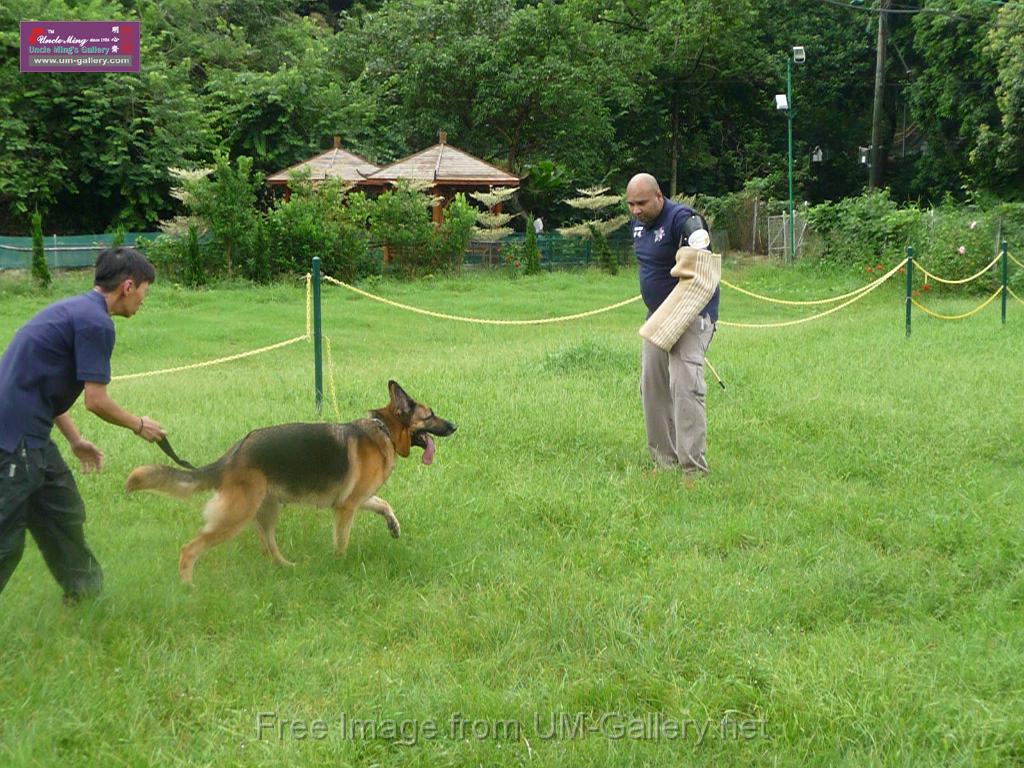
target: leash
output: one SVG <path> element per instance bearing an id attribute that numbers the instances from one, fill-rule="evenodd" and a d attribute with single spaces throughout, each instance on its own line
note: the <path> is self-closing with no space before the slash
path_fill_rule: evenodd
<path id="1" fill-rule="evenodd" d="M 706 357 L 703 363 L 709 368 L 723 390 L 726 390 L 726 385 L 717 372 L 714 367 Z"/>
<path id="2" fill-rule="evenodd" d="M 180 459 L 170 444 L 166 436 L 157 442 L 158 447 L 172 460 L 180 466 L 186 469 L 194 470 L 195 469 L 194 465 L 184 460 Z"/>

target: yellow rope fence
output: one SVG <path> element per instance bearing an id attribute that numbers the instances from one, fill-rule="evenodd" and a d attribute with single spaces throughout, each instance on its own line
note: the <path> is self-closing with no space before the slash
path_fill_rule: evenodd
<path id="1" fill-rule="evenodd" d="M 306 334 L 256 349 L 207 361 L 144 372 L 115 376 L 111 377 L 111 382 L 120 382 L 196 369 L 213 366 L 261 354 L 288 346 L 301 341 L 307 341 L 311 338 L 312 316 L 311 275 L 306 275 Z"/>
<path id="2" fill-rule="evenodd" d="M 1019 266 L 1019 267 L 1024 268 L 1024 264 L 1010 253 L 1008 251 L 1007 255 L 1013 262 Z"/>
<path id="3" fill-rule="evenodd" d="M 866 286 L 858 292 L 852 298 L 837 306 L 823 312 L 804 318 L 788 321 L 765 323 L 760 324 L 723 321 L 718 321 L 718 326 L 751 329 L 765 329 L 787 327 L 805 323 L 820 319 L 836 312 L 862 299 L 896 274 L 903 265 L 899 263 L 887 273 Z"/>
<path id="4" fill-rule="evenodd" d="M 642 297 L 638 295 L 611 305 L 588 311 L 569 315 L 548 318 L 521 320 L 507 320 L 476 318 L 432 311 L 397 302 L 368 292 L 324 274 L 323 280 L 340 286 L 372 300 L 391 306 L 423 315 L 443 319 L 476 324 L 499 325 L 535 325 L 555 323 L 585 318 L 613 310 L 637 301 Z"/>
<path id="5" fill-rule="evenodd" d="M 995 266 L 1002 257 L 998 255 L 985 267 L 976 274 L 966 278 L 954 280 L 941 278 L 931 273 L 915 259 L 913 259 L 913 264 L 920 269 L 925 276 L 925 282 L 928 282 L 928 278 L 940 283 L 951 285 L 962 285 L 973 281 L 979 278 Z"/>
<path id="6" fill-rule="evenodd" d="M 212 360 L 186 365 L 150 371 L 111 377 L 111 381 L 124 381 L 160 375 L 213 366 L 228 362 L 245 358 L 278 349 L 302 341 L 309 340 L 309 335 L 303 335 L 291 339 L 257 349 Z"/>
<path id="7" fill-rule="evenodd" d="M 813 300 L 788 300 L 765 296 L 742 288 L 722 279 L 721 283 L 731 289 L 756 299 L 789 306 L 807 306 L 844 302 L 825 311 L 808 317 L 787 321 L 763 323 L 751 323 L 719 321 L 719 326 L 746 329 L 768 329 L 795 326 L 826 317 L 862 299 L 892 277 L 905 264 L 901 261 L 884 275 L 861 288 L 836 297 Z M 475 324 L 512 326 L 539 325 L 570 321 L 593 316 L 617 309 L 641 300 L 639 295 L 599 308 L 569 315 L 546 318 L 511 320 L 477 318 L 427 310 L 384 298 L 327 275 L 323 275 L 322 279 L 379 303 L 431 317 Z M 126 381 L 213 366 L 273 351 L 312 338 L 312 277 L 308 272 L 305 276 L 306 288 L 306 302 L 305 333 L 300 336 L 252 350 L 201 362 L 150 371 L 111 377 L 113 381 Z M 963 319 L 979 312 L 999 295 L 1001 288 L 972 311 L 957 315 L 943 315 L 928 309 L 912 298 L 912 304 L 931 316 L 946 320 Z M 915 259 L 914 263 L 928 277 L 938 282 L 949 284 L 963 284 L 979 278 L 999 261 L 999 256 L 976 275 L 959 280 L 947 280 L 930 273 Z M 340 413 L 332 374 L 328 377 L 332 404 L 336 413 Z M 328 369 L 334 371 L 330 339 L 325 335 Z M 1020 303 L 1024 302 L 1013 290 L 1007 287 L 1009 294 Z M 1006 254 L 1018 265 L 1024 265 L 1010 254 Z"/>
<path id="8" fill-rule="evenodd" d="M 958 320 L 966 318 L 978 313 L 992 302 L 1001 294 L 1002 289 L 1000 286 L 989 298 L 973 309 L 965 313 L 954 315 L 945 315 L 930 310 L 924 306 L 915 299 L 911 298 L 912 304 L 922 311 L 931 316 L 943 320 Z"/>
<path id="9" fill-rule="evenodd" d="M 794 306 L 805 306 L 835 303 L 860 294 L 868 290 L 872 287 L 873 283 L 868 284 L 848 293 L 838 296 L 829 298 L 813 300 L 788 300 L 771 297 L 756 293 L 732 284 L 724 279 L 720 279 L 721 284 L 733 290 L 756 299 L 776 304 Z M 882 278 L 883 281 L 888 278 Z"/>
<path id="10" fill-rule="evenodd" d="M 327 370 L 329 375 L 327 377 L 328 381 L 329 393 L 336 418 L 339 422 L 342 421 L 341 414 L 338 402 L 334 378 L 334 372 L 332 352 L 330 338 L 324 334 L 323 338 L 325 343 Z"/>
<path id="11" fill-rule="evenodd" d="M 585 312 L 550 318 L 527 320 L 507 320 L 475 318 L 423 309 L 375 295 L 325 274 L 323 280 L 345 288 L 366 298 L 391 306 L 427 316 L 469 323 L 496 325 L 534 325 L 568 321 L 591 316 L 616 309 L 639 300 L 640 295 L 607 306 Z M 802 302 L 791 302 L 784 300 L 774 300 L 780 303 L 805 304 L 833 303 L 853 296 L 845 303 L 819 314 L 797 320 L 760 324 L 719 321 L 720 326 L 752 329 L 785 327 L 809 322 L 826 316 L 846 307 L 867 295 L 889 279 L 903 266 L 902 262 L 892 268 L 889 272 L 863 287 L 847 294 L 831 299 Z M 771 299 L 738 288 L 729 284 L 730 287 L 759 298 Z"/>

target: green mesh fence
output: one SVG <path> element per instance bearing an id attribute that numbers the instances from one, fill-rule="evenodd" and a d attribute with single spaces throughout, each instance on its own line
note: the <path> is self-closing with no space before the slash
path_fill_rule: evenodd
<path id="1" fill-rule="evenodd" d="M 111 245 L 115 234 L 103 234 L 64 236 L 53 235 L 44 237 L 43 244 L 48 266 L 52 268 L 70 268 L 93 267 L 98 251 Z M 32 238 L 0 236 L 0 269 L 27 269 L 31 267 L 32 249 Z M 124 245 L 134 245 L 139 238 L 154 239 L 159 233 L 143 233 L 124 233 Z"/>

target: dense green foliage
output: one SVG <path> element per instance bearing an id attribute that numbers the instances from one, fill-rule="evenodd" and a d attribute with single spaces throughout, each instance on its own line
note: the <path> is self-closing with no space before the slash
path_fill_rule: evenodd
<path id="1" fill-rule="evenodd" d="M 299 182 L 293 185 L 290 199 L 277 201 L 267 214 L 265 227 L 270 271 L 274 274 L 308 272 L 314 256 L 319 256 L 323 272 L 346 281 L 354 279 L 362 268 L 366 269 L 364 263 L 368 240 L 366 224 L 368 215 L 366 198 L 360 193 L 345 195 L 340 183 L 329 181 L 314 188 L 307 182 Z"/>
<path id="2" fill-rule="evenodd" d="M 835 204 L 825 203 L 808 209 L 806 214 L 814 235 L 808 248 L 808 255 L 832 264 L 868 268 L 882 262 L 889 264 L 905 256 L 907 247 L 913 248 L 914 257 L 935 274 L 952 279 L 966 278 L 988 265 L 999 252 L 1003 241 L 1011 243 L 1011 249 L 1017 249 L 1024 241 L 1024 204 L 955 204 L 948 199 L 939 205 L 928 209 L 897 205 L 885 190 L 845 199 Z M 999 282 L 998 271 L 989 272 L 975 287 L 992 290 Z"/>
<path id="3" fill-rule="evenodd" d="M 802 0 L 781 5 L 757 0 L 565 0 L 370 0 L 347 3 L 230 0 L 137 0 L 9 0 L 0 12 L 0 231 L 25 234 L 30 210 L 39 209 L 55 232 L 97 232 L 121 226 L 138 232 L 183 211 L 171 195 L 171 168 L 211 167 L 227 157 L 238 173 L 240 157 L 251 157 L 250 182 L 310 156 L 339 134 L 348 148 L 380 164 L 425 147 L 444 129 L 453 144 L 525 176 L 522 205 L 554 227 L 567 213 L 559 202 L 573 186 L 607 183 L 617 188 L 636 170 L 652 170 L 670 193 L 716 195 L 736 192 L 752 179 L 770 179 L 769 196 L 785 197 L 786 130 L 770 96 L 785 89 L 786 56 L 794 43 L 807 48 L 807 63 L 792 70 L 797 197 L 815 203 L 857 194 L 867 179 L 856 150 L 869 140 L 877 14 L 872 6 Z M 1024 6 L 969 0 L 924 0 L 921 13 L 892 13 L 883 135 L 890 152 L 885 177 L 895 200 L 941 201 L 948 192 L 960 200 L 979 190 L 1019 199 L 1024 185 Z M 22 18 L 141 19 L 142 71 L 137 74 L 20 74 L 17 23 Z M 239 272 L 266 270 L 233 258 L 243 238 L 263 236 L 235 221 L 218 245 Z M 809 162 L 812 148 L 822 147 L 824 162 Z"/>

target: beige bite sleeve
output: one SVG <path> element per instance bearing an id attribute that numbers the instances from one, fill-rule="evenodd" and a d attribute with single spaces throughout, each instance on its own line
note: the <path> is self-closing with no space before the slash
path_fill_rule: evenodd
<path id="1" fill-rule="evenodd" d="M 669 351 L 712 297 L 721 277 L 721 256 L 706 250 L 700 250 L 685 246 L 676 252 L 676 264 L 671 271 L 672 275 L 679 278 L 679 283 L 639 330 L 641 336 L 662 349 Z"/>

